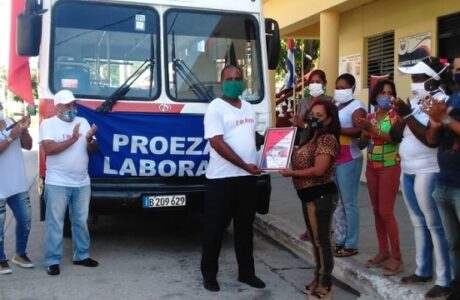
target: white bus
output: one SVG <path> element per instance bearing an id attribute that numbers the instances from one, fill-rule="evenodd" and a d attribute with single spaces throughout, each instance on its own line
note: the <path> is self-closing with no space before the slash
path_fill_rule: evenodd
<path id="1" fill-rule="evenodd" d="M 246 88 L 241 98 L 252 104 L 257 114 L 257 131 L 262 134 L 272 123 L 272 108 L 267 71 L 275 68 L 279 54 L 279 35 L 276 21 L 264 18 L 262 12 L 262 0 L 127 0 L 121 1 L 41 0 L 27 0 L 26 11 L 18 17 L 17 46 L 19 55 L 39 57 L 39 111 L 41 119 L 54 115 L 53 94 L 62 89 L 71 89 L 78 99 L 78 114 L 97 124 L 98 153 L 90 155 L 89 169 L 92 188 L 91 213 L 96 215 L 123 212 L 155 211 L 165 209 L 200 210 L 205 189 L 204 175 L 208 162 L 209 144 L 203 137 L 203 116 L 209 102 L 221 95 L 220 73 L 225 65 L 232 64 L 240 66 L 244 72 Z M 258 182 L 260 200 L 270 197 L 270 175 L 261 175 Z M 40 177 L 44 176 L 44 154 L 40 153 Z"/>

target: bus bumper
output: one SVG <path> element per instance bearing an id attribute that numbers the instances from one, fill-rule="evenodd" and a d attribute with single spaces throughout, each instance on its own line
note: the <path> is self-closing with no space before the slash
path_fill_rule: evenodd
<path id="1" fill-rule="evenodd" d="M 165 211 L 180 210 L 194 212 L 202 212 L 205 192 L 206 188 L 206 180 L 204 176 L 201 177 L 164 178 L 91 178 L 91 188 L 90 215 L 141 214 Z M 186 206 L 144 208 L 143 204 L 143 196 L 161 196 L 164 195 L 186 195 Z M 271 179 L 269 174 L 264 174 L 258 177 L 257 185 L 258 193 L 258 212 L 267 213 L 270 198 L 271 188 Z M 44 220 L 45 212 L 43 197 L 41 197 L 41 220 Z"/>

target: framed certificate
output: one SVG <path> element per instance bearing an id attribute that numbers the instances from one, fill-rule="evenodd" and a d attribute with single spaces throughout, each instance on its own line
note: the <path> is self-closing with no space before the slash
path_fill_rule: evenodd
<path id="1" fill-rule="evenodd" d="M 270 128 L 266 129 L 264 146 L 259 166 L 263 170 L 274 171 L 286 168 L 289 166 L 291 156 L 295 137 L 297 128 L 295 127 L 285 127 L 283 128 Z"/>

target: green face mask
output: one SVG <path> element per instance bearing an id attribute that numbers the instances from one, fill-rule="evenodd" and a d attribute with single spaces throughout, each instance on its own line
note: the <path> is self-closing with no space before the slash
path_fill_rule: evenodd
<path id="1" fill-rule="evenodd" d="M 238 98 L 242 93 L 244 89 L 244 85 L 243 81 L 239 81 L 235 80 L 236 81 L 225 81 L 222 86 L 223 94 L 231 99 L 238 99 Z"/>

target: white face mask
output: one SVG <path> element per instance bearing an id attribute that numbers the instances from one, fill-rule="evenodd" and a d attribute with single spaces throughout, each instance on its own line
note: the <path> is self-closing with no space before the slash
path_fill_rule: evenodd
<path id="1" fill-rule="evenodd" d="M 323 85 L 320 83 L 310 83 L 308 87 L 310 95 L 314 97 L 317 97 L 323 94 L 324 93 L 323 89 Z"/>
<path id="2" fill-rule="evenodd" d="M 421 82 L 419 83 L 411 83 L 411 90 L 414 95 L 420 99 L 425 99 L 427 95 L 428 97 L 429 92 L 425 90 L 425 86 L 424 88 L 425 82 Z"/>
<path id="3" fill-rule="evenodd" d="M 353 92 L 351 88 L 349 89 L 343 89 L 339 90 L 335 89 L 334 94 L 334 98 L 335 102 L 340 103 L 345 103 L 353 99 Z"/>
<path id="4" fill-rule="evenodd" d="M 0 109 L 0 121 L 3 121 L 4 119 L 4 109 L 2 109 L 4 108 Z"/>

